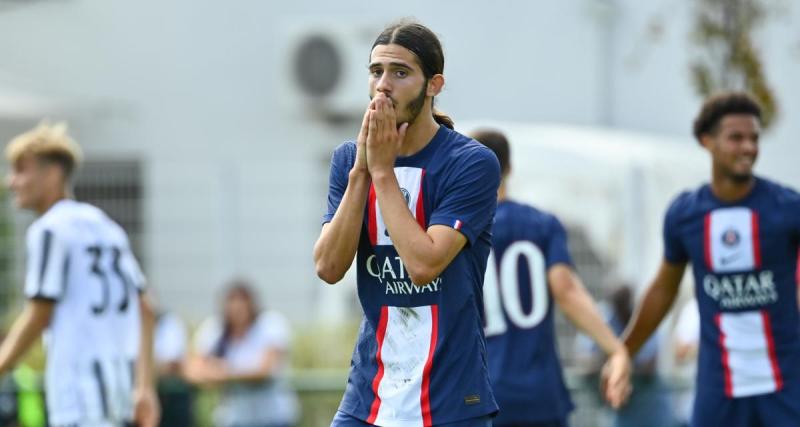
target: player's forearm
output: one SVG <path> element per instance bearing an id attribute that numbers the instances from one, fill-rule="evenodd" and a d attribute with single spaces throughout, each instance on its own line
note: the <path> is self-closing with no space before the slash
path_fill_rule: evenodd
<path id="1" fill-rule="evenodd" d="M 655 281 L 647 290 L 644 297 L 635 312 L 623 336 L 623 340 L 631 356 L 635 355 L 658 327 L 661 322 L 669 311 L 676 298 L 678 291 L 677 287 L 666 286 Z"/>
<path id="2" fill-rule="evenodd" d="M 424 285 L 434 280 L 444 269 L 447 265 L 447 253 L 436 246 L 436 242 L 432 238 L 417 222 L 412 215 L 402 194 L 397 179 L 392 170 L 385 173 L 373 174 L 373 183 L 383 219 L 394 246 L 400 256 L 413 283 L 419 285 Z"/>
<path id="3" fill-rule="evenodd" d="M 364 209 L 366 205 L 370 183 L 370 177 L 366 172 L 353 170 L 350 174 L 348 184 L 339 206 L 331 222 L 325 226 L 314 248 L 314 260 L 318 276 L 327 283 L 334 284 L 342 278 L 351 265 L 357 250 L 363 222 Z"/>
<path id="4" fill-rule="evenodd" d="M 49 323 L 50 317 L 50 313 L 42 314 L 37 313 L 33 302 L 29 302 L 26 306 L 22 313 L 14 322 L 7 336 L 0 346 L 0 374 L 4 373 L 11 369 L 17 361 L 30 347 L 38 338 Z"/>
<path id="5" fill-rule="evenodd" d="M 570 289 L 556 297 L 556 302 L 573 325 L 589 336 L 603 351 L 606 355 L 610 355 L 614 352 L 620 349 L 623 345 L 608 326 L 591 297 L 582 285 L 577 284 Z"/>
<path id="6" fill-rule="evenodd" d="M 141 388 L 150 388 L 154 387 L 154 381 L 155 373 L 153 357 L 153 348 L 155 321 L 155 313 L 148 299 L 145 294 L 141 294 L 139 303 L 140 319 L 140 338 L 139 353 L 137 359 L 136 380 L 136 387 Z"/>
<path id="7" fill-rule="evenodd" d="M 557 264 L 548 269 L 548 283 L 554 299 L 569 320 L 580 330 L 590 336 L 593 340 L 607 355 L 611 354 L 622 347 L 621 342 L 607 325 L 591 296 L 571 267 L 565 264 Z"/>

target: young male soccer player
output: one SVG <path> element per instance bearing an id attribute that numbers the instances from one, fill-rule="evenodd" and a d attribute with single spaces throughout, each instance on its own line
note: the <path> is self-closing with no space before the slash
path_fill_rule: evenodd
<path id="1" fill-rule="evenodd" d="M 79 162 L 79 147 L 66 135 L 66 125 L 42 125 L 15 138 L 5 149 L 12 168 L 7 182 L 14 194 L 17 207 L 34 212 L 39 216 L 27 231 L 27 270 L 24 292 L 28 300 L 0 349 L 0 373 L 7 371 L 46 328 L 45 342 L 47 353 L 45 388 L 49 421 L 51 426 L 115 427 L 134 422 L 139 426 L 157 426 L 159 412 L 153 384 L 152 355 L 153 315 L 146 300 L 140 298 L 144 283 L 142 274 L 131 252 L 125 232 L 96 207 L 72 200 L 70 179 Z"/>
<path id="2" fill-rule="evenodd" d="M 452 120 L 433 109 L 433 99 L 444 86 L 444 58 L 438 38 L 427 28 L 415 23 L 394 25 L 383 31 L 374 43 L 369 66 L 370 102 L 357 141 L 343 144 L 334 151 L 331 165 L 328 209 L 314 255 L 318 275 L 329 284 L 339 281 L 356 257 L 358 292 L 364 315 L 343 400 L 333 422 L 333 426 L 429 426 L 433 425 L 486 426 L 497 408 L 488 379 L 481 313 L 483 276 L 490 247 L 490 233 L 500 175 L 496 158 L 486 147 L 452 130 Z"/>
<path id="3" fill-rule="evenodd" d="M 555 216 L 533 207 L 510 200 L 507 195 L 506 179 L 511 171 L 509 142 L 500 131 L 486 129 L 473 132 L 470 136 L 490 148 L 498 158 L 503 177 L 497 194 L 498 204 L 492 234 L 492 248 L 484 284 L 484 303 L 489 371 L 500 412 L 493 422 L 495 426 L 561 427 L 567 425 L 567 417 L 573 406 L 564 383 L 556 346 L 552 301 L 556 302 L 570 320 L 579 328 L 590 335 L 601 349 L 609 356 L 613 387 L 609 387 L 609 402 L 616 407 L 620 405 L 628 387 L 631 364 L 624 346 L 606 324 L 590 296 L 573 270 L 564 228 Z"/>
<path id="4" fill-rule="evenodd" d="M 753 167 L 758 154 L 761 118 L 761 108 L 750 96 L 740 93 L 725 93 L 707 99 L 694 123 L 694 135 L 712 157 L 711 183 L 679 195 L 667 210 L 664 223 L 665 254 L 661 267 L 646 293 L 627 331 L 625 341 L 631 354 L 635 354 L 657 327 L 674 302 L 687 262 L 692 264 L 701 325 L 696 392 L 691 426 L 765 427 L 797 426 L 800 421 L 800 336 L 795 274 L 800 242 L 800 194 L 786 187 L 753 174 Z"/>

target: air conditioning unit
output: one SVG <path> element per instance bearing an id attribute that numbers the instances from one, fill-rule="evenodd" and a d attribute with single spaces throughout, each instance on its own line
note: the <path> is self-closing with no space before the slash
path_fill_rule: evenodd
<path id="1" fill-rule="evenodd" d="M 296 112 L 307 112 L 328 121 L 339 122 L 360 119 L 369 102 L 368 83 L 368 65 L 371 46 L 382 28 L 372 24 L 334 23 L 322 21 L 297 23 L 284 26 L 283 72 L 282 81 L 283 92 L 284 105 Z"/>

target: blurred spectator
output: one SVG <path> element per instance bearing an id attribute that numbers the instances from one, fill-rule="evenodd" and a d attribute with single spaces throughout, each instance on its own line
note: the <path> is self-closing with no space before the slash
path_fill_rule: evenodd
<path id="1" fill-rule="evenodd" d="M 669 399 L 668 389 L 658 374 L 659 334 L 654 334 L 645 344 L 633 360 L 634 369 L 631 382 L 634 387 L 627 404 L 614 413 L 613 422 L 614 427 L 673 427 L 675 423 L 671 403 Z M 607 322 L 617 336 L 621 335 L 633 314 L 633 294 L 629 285 L 621 285 L 611 294 L 607 305 L 601 307 L 607 314 Z M 590 360 L 583 362 L 590 364 L 592 370 L 599 371 L 601 363 L 600 351 L 589 338 L 583 335 L 578 335 L 577 347 L 579 356 L 581 353 L 591 355 Z"/>
<path id="2" fill-rule="evenodd" d="M 252 286 L 245 281 L 236 280 L 228 285 L 221 317 L 212 317 L 202 323 L 195 338 L 196 353 L 189 361 L 186 371 L 188 380 L 204 386 L 217 386 L 221 388 L 220 402 L 214 413 L 215 425 L 221 427 L 267 427 L 290 426 L 296 422 L 298 411 L 297 400 L 285 377 L 288 364 L 290 333 L 287 322 L 281 314 L 273 311 L 260 311 Z"/>
<path id="3" fill-rule="evenodd" d="M 675 405 L 676 417 L 681 426 L 688 426 L 690 420 L 694 398 L 694 385 L 697 366 L 697 353 L 699 348 L 700 330 L 700 322 L 697 302 L 694 298 L 683 306 L 680 312 L 673 332 L 674 352 L 676 367 L 676 375 L 687 384 L 693 385 L 683 389 L 677 393 Z"/>
<path id="4" fill-rule="evenodd" d="M 192 388 L 183 378 L 183 362 L 186 356 L 187 336 L 185 325 L 177 315 L 159 310 L 154 335 L 154 351 L 155 367 L 158 374 L 158 393 L 162 408 L 161 426 L 168 427 L 179 425 L 189 427 L 194 425 L 193 417 Z"/>

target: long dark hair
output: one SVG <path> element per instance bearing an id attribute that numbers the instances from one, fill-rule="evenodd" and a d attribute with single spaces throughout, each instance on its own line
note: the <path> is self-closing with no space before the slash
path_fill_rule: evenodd
<path id="1" fill-rule="evenodd" d="M 248 328 L 254 324 L 260 313 L 260 309 L 257 296 L 250 282 L 244 279 L 237 278 L 230 281 L 227 285 L 223 304 L 227 304 L 230 299 L 236 297 L 240 297 L 248 303 L 249 318 Z M 213 352 L 214 356 L 222 358 L 226 355 L 230 343 L 232 331 L 232 327 L 231 323 L 223 309 L 223 332 L 216 344 Z"/>
<path id="2" fill-rule="evenodd" d="M 421 24 L 413 22 L 401 22 L 390 26 L 383 30 L 373 44 L 372 48 L 378 45 L 396 44 L 405 48 L 414 53 L 425 77 L 425 87 L 432 76 L 444 73 L 444 58 L 442 46 L 437 36 L 429 29 Z M 454 129 L 454 121 L 446 114 L 433 108 L 433 117 L 436 122 L 449 128 Z"/>

